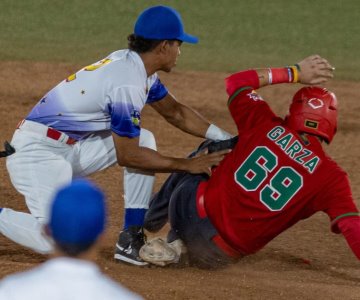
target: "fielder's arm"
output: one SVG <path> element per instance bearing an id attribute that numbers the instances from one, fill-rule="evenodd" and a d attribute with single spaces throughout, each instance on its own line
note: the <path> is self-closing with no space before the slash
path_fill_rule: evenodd
<path id="1" fill-rule="evenodd" d="M 116 150 L 118 165 L 138 169 L 150 172 L 187 172 L 195 174 L 205 173 L 211 175 L 211 166 L 217 166 L 224 157 L 231 150 L 226 150 L 205 155 L 205 154 L 200 155 L 193 158 L 177 158 L 164 156 L 154 150 L 144 147 L 139 147 L 139 138 L 130 138 L 118 136 L 116 133 L 112 133 Z"/>
<path id="2" fill-rule="evenodd" d="M 174 96 L 169 93 L 160 101 L 148 104 L 153 108 L 161 115 L 171 124 L 185 132 L 190 134 L 196 136 L 213 140 L 223 140 L 228 139 L 232 137 L 232 135 L 214 125 L 209 123 L 201 114 L 187 106 L 177 101 Z"/>

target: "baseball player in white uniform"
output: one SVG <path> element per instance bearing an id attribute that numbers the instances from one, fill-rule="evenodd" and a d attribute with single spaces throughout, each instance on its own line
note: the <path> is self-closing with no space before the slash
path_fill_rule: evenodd
<path id="1" fill-rule="evenodd" d="M 104 231 L 106 223 L 106 208 L 103 193 L 92 183 L 83 179 L 77 179 L 60 189 L 56 194 L 50 210 L 49 222 L 46 226 L 46 231 L 53 239 L 55 251 L 53 257 L 43 264 L 28 271 L 11 275 L 0 281 L 0 300 L 20 300 L 24 299 L 49 300 L 62 300 L 66 299 L 79 300 L 108 300 L 121 299 L 134 300 L 142 298 L 103 274 L 94 262 L 95 254 L 101 245 L 101 236 Z"/>
<path id="2" fill-rule="evenodd" d="M 176 100 L 161 82 L 156 72 L 161 71 L 169 72 L 176 64 L 182 42 L 197 43 L 198 39 L 184 32 L 181 16 L 174 9 L 164 6 L 155 6 L 147 9 L 141 13 L 135 25 L 134 33 L 128 37 L 129 49 L 116 51 L 107 57 L 72 74 L 47 93 L 35 106 L 25 119 L 20 122 L 15 132 L 11 143 L 16 152 L 7 158 L 7 168 L 13 185 L 24 197 L 30 213 L 18 212 L 8 208 L 0 209 L 0 232 L 15 242 L 41 253 L 47 253 L 52 250 L 52 246 L 42 232 L 42 225 L 48 221 L 47 213 L 54 191 L 60 186 L 71 181 L 74 177 L 82 177 L 104 169 L 116 163 L 125 167 L 124 176 L 125 219 L 123 229 L 120 233 L 115 252 L 115 259 L 138 265 L 146 265 L 137 254 L 144 242 L 143 224 L 154 182 L 154 172 L 171 172 L 210 173 L 209 167 L 218 164 L 223 157 L 223 152 L 211 154 L 189 159 L 182 159 L 164 156 L 156 151 L 156 143 L 153 135 L 150 131 L 141 128 L 141 111 L 145 104 L 150 105 L 169 122 L 184 131 L 193 135 L 215 140 L 227 139 L 231 135 L 205 120 L 201 115 Z"/>

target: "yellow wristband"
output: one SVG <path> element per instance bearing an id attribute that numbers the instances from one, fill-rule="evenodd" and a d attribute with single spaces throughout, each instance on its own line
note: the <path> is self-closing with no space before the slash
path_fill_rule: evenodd
<path id="1" fill-rule="evenodd" d="M 292 68 L 293 78 L 293 83 L 297 83 L 299 81 L 299 77 L 298 68 L 295 66 L 290 66 L 291 70 Z"/>

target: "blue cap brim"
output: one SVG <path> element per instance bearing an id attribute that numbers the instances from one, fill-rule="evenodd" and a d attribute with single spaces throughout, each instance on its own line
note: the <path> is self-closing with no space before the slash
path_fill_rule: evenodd
<path id="1" fill-rule="evenodd" d="M 194 44 L 198 43 L 199 40 L 198 37 L 185 33 L 183 33 L 183 35 L 181 37 L 177 38 L 179 40 L 183 42 Z"/>

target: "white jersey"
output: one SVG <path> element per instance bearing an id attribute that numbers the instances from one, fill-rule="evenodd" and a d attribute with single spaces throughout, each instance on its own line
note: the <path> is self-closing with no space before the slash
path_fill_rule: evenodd
<path id="1" fill-rule="evenodd" d="M 145 104 L 163 99 L 168 93 L 167 89 L 160 81 L 156 73 L 148 77 L 142 60 L 136 52 L 129 50 L 120 50 L 114 52 L 104 59 L 92 65 L 86 67 L 64 80 L 46 94 L 37 104 L 25 119 L 38 122 L 63 132 L 76 139 L 80 139 L 95 131 L 111 130 L 120 136 L 133 137 L 138 137 L 140 133 L 140 113 Z"/>
<path id="2" fill-rule="evenodd" d="M 99 268 L 94 263 L 87 261 L 64 257 L 52 259 L 33 269 L 22 273 L 11 275 L 0 281 L 0 299 L 13 300 L 33 299 L 40 300 L 99 300 L 129 299 L 134 300 L 142 298 L 136 294 L 131 292 L 106 276 L 100 272 Z"/>

